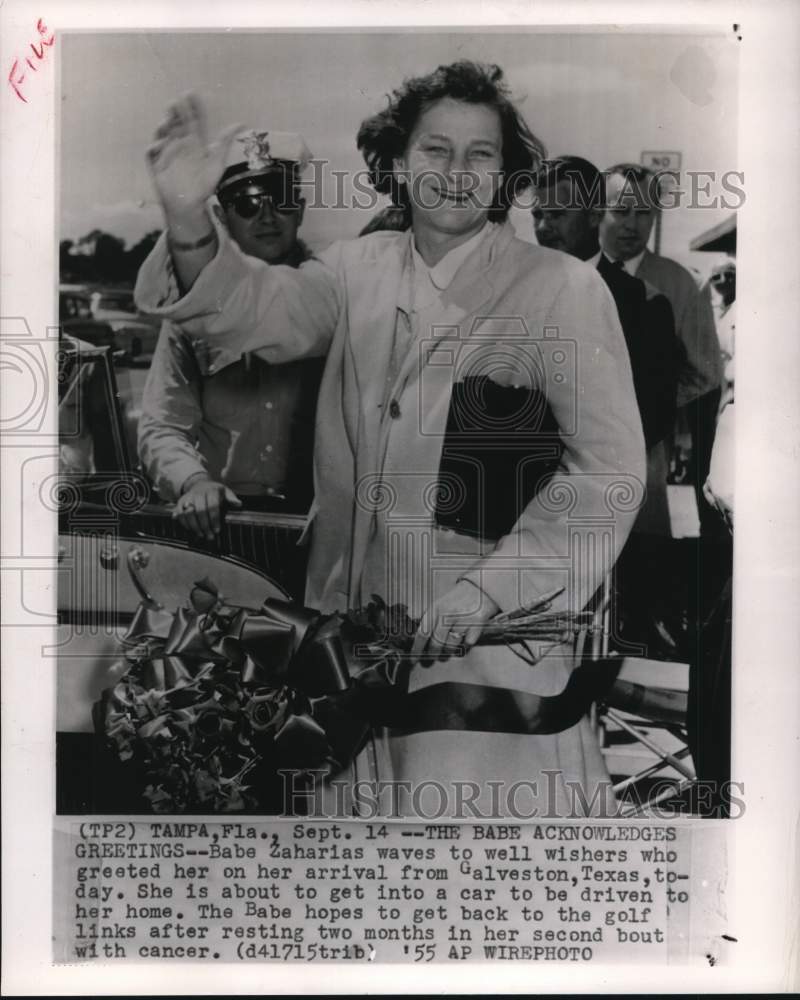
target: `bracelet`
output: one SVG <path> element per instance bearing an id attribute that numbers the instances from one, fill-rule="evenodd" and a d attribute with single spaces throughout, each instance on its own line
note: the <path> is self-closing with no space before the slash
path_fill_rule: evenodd
<path id="1" fill-rule="evenodd" d="M 187 252 L 203 248 L 211 244 L 216 237 L 216 231 L 212 229 L 211 232 L 196 242 L 190 243 L 180 242 L 174 239 L 170 235 L 169 240 L 170 248 L 176 250 L 183 252 Z"/>
<path id="2" fill-rule="evenodd" d="M 184 495 L 197 483 L 201 481 L 211 481 L 207 471 L 197 471 L 189 476 L 182 485 L 180 491 L 180 496 Z"/>

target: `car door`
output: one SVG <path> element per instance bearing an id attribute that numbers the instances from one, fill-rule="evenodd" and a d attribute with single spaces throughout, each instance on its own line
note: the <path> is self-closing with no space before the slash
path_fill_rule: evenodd
<path id="1" fill-rule="evenodd" d="M 119 654 L 119 641 L 146 595 L 171 612 L 186 604 L 193 583 L 204 578 L 212 581 L 229 603 L 258 607 L 268 596 L 303 601 L 306 549 L 298 544 L 305 522 L 305 511 L 237 512 L 227 515 L 219 539 L 212 543 L 198 541 L 173 520 L 171 506 L 159 501 L 136 463 L 129 417 L 136 409 L 136 388 L 130 384 L 130 359 L 120 353 L 65 337 L 59 355 L 59 541 L 57 662 L 57 808 L 60 813 L 126 812 L 143 810 L 141 801 L 126 801 L 119 761 L 112 760 L 93 731 L 92 706 L 108 683 Z"/>

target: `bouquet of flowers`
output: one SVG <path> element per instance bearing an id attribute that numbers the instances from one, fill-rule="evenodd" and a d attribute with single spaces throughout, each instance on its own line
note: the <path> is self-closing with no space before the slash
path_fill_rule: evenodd
<path id="1" fill-rule="evenodd" d="M 336 773 L 357 755 L 373 726 L 391 726 L 401 710 L 414 660 L 408 655 L 418 624 L 401 605 L 388 606 L 377 596 L 366 607 L 342 614 L 324 615 L 292 603 L 269 598 L 257 610 L 228 605 L 210 580 L 196 582 L 187 605 L 170 614 L 148 595 L 142 601 L 122 642 L 122 655 L 111 669 L 110 683 L 94 707 L 95 726 L 121 760 L 134 762 L 144 777 L 144 794 L 155 812 L 232 812 L 259 807 L 259 774 L 282 771 Z M 553 615 L 551 607 L 558 590 L 527 607 L 492 619 L 484 627 L 479 643 L 560 642 L 591 624 L 589 612 Z"/>

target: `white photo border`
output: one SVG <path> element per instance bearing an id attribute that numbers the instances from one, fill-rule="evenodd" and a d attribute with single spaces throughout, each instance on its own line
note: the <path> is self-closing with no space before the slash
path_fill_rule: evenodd
<path id="1" fill-rule="evenodd" d="M 726 900 L 736 944 L 716 967 L 567 966 L 482 969 L 481 987 L 490 992 L 617 991 L 785 992 L 800 987 L 798 819 L 800 768 L 797 600 L 800 541 L 797 518 L 800 362 L 797 211 L 793 188 L 798 166 L 798 129 L 800 8 L 789 2 L 605 3 L 570 0 L 485 4 L 462 0 L 457 16 L 461 25 L 505 27 L 531 23 L 583 31 L 609 24 L 684 31 L 741 25 L 740 168 L 745 174 L 746 206 L 739 212 L 737 386 L 737 524 L 734 647 L 734 776 L 744 782 L 747 815 L 731 824 L 731 880 Z M 476 968 L 426 967 L 240 966 L 158 965 L 52 966 L 52 831 L 54 804 L 54 660 L 40 656 L 52 628 L 43 617 L 40 625 L 3 627 L 3 987 L 5 994 L 40 995 L 251 993 L 476 992 Z M 453 27 L 454 7 L 442 0 L 381 5 L 369 2 L 300 2 L 284 5 L 126 1 L 111 5 L 65 0 L 37 7 L 24 0 L 6 0 L 0 11 L 2 186 L 0 249 L 3 318 L 24 317 L 35 337 L 56 325 L 57 248 L 56 209 L 58 54 L 29 81 L 27 105 L 13 95 L 6 80 L 16 54 L 34 39 L 38 16 L 53 30 L 282 28 Z M 54 610 L 55 535 L 49 516 L 34 525 L 40 546 L 31 553 L 22 546 L 19 511 L 33 495 L 34 481 L 19 462 L 27 446 L 5 436 L 2 449 L 3 606 L 5 622 L 24 612 L 23 570 L 39 577 Z M 32 452 L 55 469 L 55 427 L 52 419 L 42 427 Z"/>

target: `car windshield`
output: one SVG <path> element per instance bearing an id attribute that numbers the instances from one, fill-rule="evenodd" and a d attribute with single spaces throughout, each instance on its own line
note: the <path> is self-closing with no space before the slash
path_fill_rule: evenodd
<path id="1" fill-rule="evenodd" d="M 96 307 L 98 309 L 119 311 L 135 313 L 136 310 L 132 294 L 128 293 L 116 293 L 112 294 L 102 293 L 99 298 Z"/>
<path id="2" fill-rule="evenodd" d="M 60 315 L 62 319 L 83 318 L 90 318 L 92 314 L 90 299 L 74 293 L 65 293 L 60 296 Z"/>
<path id="3" fill-rule="evenodd" d="M 59 465 L 62 474 L 82 478 L 99 472 L 119 474 L 129 467 L 130 447 L 120 433 L 120 402 L 108 351 L 67 337 L 59 361 Z"/>

